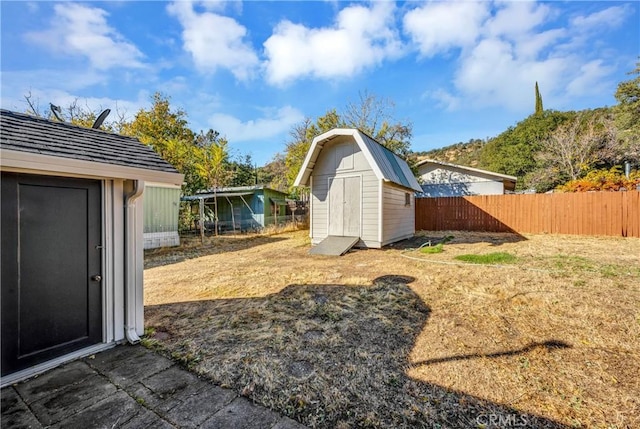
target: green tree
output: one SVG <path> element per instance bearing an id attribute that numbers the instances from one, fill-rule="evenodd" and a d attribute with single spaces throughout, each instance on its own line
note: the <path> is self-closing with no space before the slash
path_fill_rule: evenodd
<path id="1" fill-rule="evenodd" d="M 201 177 L 203 178 L 208 189 L 213 191 L 214 195 L 214 229 L 216 236 L 218 232 L 218 220 L 217 193 L 219 188 L 227 185 L 231 181 L 232 173 L 229 168 L 228 157 L 228 141 L 224 138 L 220 138 L 218 134 L 210 130 L 207 134 L 199 133 L 203 137 L 200 144 L 202 144 L 199 152 L 200 158 L 197 167 Z"/>
<path id="2" fill-rule="evenodd" d="M 286 167 L 285 156 L 280 153 L 276 153 L 270 162 L 264 166 L 257 169 L 258 183 L 264 184 L 274 189 L 287 193 L 289 188 L 287 180 L 287 173 L 288 171 Z"/>
<path id="3" fill-rule="evenodd" d="M 535 87 L 535 114 L 538 115 L 542 114 L 543 110 L 543 103 L 542 98 L 539 90 L 538 83 L 536 80 Z"/>
<path id="4" fill-rule="evenodd" d="M 577 113 L 576 117 L 565 122 L 552 131 L 546 140 L 542 142 L 541 148 L 535 156 L 539 167 L 527 177 L 529 184 L 533 186 L 539 191 L 546 191 L 568 181 L 574 181 L 584 176 L 598 165 L 603 163 L 602 150 L 609 145 L 611 124 L 609 109 L 585 110 Z"/>
<path id="5" fill-rule="evenodd" d="M 155 93 L 152 97 L 152 106 L 148 109 L 139 109 L 132 122 L 122 125 L 122 134 L 135 137 L 145 144 L 151 147 L 163 158 L 176 167 L 185 177 L 184 193 L 190 194 L 205 187 L 207 183 L 199 171 L 198 165 L 202 157 L 202 148 L 196 144 L 196 136 L 188 126 L 186 111 L 179 109 L 172 109 L 169 98 L 159 93 Z"/>
<path id="6" fill-rule="evenodd" d="M 195 137 L 193 132 L 188 126 L 186 111 L 180 109 L 172 110 L 170 103 L 170 98 L 156 91 L 152 97 L 152 105 L 150 109 L 140 109 L 135 116 L 133 121 L 123 127 L 122 133 L 131 136 L 138 138 L 141 142 L 152 147 L 156 152 L 166 159 L 167 142 L 171 140 L 178 140 L 192 143 Z"/>
<path id="7" fill-rule="evenodd" d="M 550 110 L 546 110 L 538 115 L 534 114 L 514 126 L 510 127 L 498 136 L 491 139 L 484 145 L 480 155 L 480 167 L 489 170 L 518 177 L 518 189 L 528 189 L 531 184 L 526 176 L 536 170 L 538 166 L 536 155 L 541 149 L 543 144 L 557 127 L 576 116 L 576 112 L 562 112 Z"/>
<path id="8" fill-rule="evenodd" d="M 637 75 L 636 77 L 630 80 L 621 82 L 618 86 L 615 95 L 618 104 L 614 108 L 615 122 L 618 133 L 621 160 L 637 160 L 640 156 L 640 62 L 638 62 L 635 69 L 628 74 Z"/>
<path id="9" fill-rule="evenodd" d="M 248 154 L 230 162 L 229 168 L 232 173 L 232 178 L 230 182 L 230 186 L 251 186 L 257 184 L 257 174 L 255 165 L 251 156 Z"/>

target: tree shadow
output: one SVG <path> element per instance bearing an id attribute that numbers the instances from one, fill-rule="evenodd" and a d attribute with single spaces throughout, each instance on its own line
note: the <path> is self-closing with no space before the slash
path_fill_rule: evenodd
<path id="1" fill-rule="evenodd" d="M 181 238 L 182 243 L 181 246 L 144 250 L 144 267 L 145 269 L 177 263 L 187 260 L 206 256 L 245 250 L 250 248 L 285 240 L 285 237 L 280 237 L 260 235 L 244 235 L 232 236 L 224 235 L 226 236 L 209 237 L 205 237 L 205 243 L 202 244 L 199 237 L 193 237 L 186 240 Z"/>
<path id="2" fill-rule="evenodd" d="M 569 345 L 554 340 L 496 353 L 454 356 L 412 363 L 409 356 L 432 311 L 409 286 L 414 278 L 400 275 L 386 275 L 374 279 L 371 286 L 308 284 L 292 284 L 277 293 L 262 297 L 221 299 L 156 305 L 145 308 L 149 336 L 144 340 L 147 346 L 154 347 L 215 382 L 313 427 L 456 427 L 493 427 L 488 416 L 517 420 L 521 427 L 566 427 L 558 422 L 408 376 L 409 369 L 415 366 L 462 359 L 490 358 L 525 354 L 538 347 L 546 347 L 554 353 Z"/>
<path id="3" fill-rule="evenodd" d="M 435 246 L 440 243 L 444 243 L 446 245 L 486 243 L 493 247 L 497 247 L 509 243 L 515 243 L 527 240 L 527 238 L 519 234 L 515 233 L 477 232 L 447 230 L 449 231 L 418 231 L 413 237 L 385 246 L 385 249 L 411 250 L 416 249 L 423 245 Z"/>

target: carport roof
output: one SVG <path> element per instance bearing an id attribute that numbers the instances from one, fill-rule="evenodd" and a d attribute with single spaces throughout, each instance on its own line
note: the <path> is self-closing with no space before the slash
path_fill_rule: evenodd
<path id="1" fill-rule="evenodd" d="M 143 144 L 137 139 L 90 128 L 86 128 L 62 122 L 58 122 L 6 110 L 0 108 L 0 147 L 4 150 L 16 151 L 105 164 L 109 164 L 168 173 L 179 173 L 172 165 L 163 159 L 151 148 Z"/>

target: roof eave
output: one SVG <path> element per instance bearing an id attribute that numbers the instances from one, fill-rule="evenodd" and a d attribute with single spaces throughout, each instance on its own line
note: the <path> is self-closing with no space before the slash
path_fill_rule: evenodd
<path id="1" fill-rule="evenodd" d="M 176 172 L 170 172 L 89 161 L 58 157 L 27 152 L 8 150 L 0 147 L 0 170 L 7 171 L 40 174 L 59 174 L 67 176 L 82 177 L 101 179 L 115 179 L 142 180 L 152 182 L 172 184 L 180 187 L 184 180 L 184 175 Z"/>

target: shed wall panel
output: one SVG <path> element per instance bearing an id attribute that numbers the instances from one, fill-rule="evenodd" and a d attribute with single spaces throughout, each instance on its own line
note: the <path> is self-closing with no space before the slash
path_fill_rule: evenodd
<path id="1" fill-rule="evenodd" d="M 326 144 L 319 156 L 314 167 L 311 194 L 313 208 L 310 218 L 312 225 L 312 242 L 316 243 L 327 237 L 329 223 L 328 214 L 329 186 L 330 178 L 337 177 L 360 177 L 362 193 L 361 200 L 361 240 L 378 242 L 378 204 L 379 198 L 378 185 L 379 181 L 362 152 L 350 136 L 336 138 Z M 344 159 L 349 156 L 353 158 L 349 160 Z"/>
<path id="2" fill-rule="evenodd" d="M 383 187 L 383 243 L 386 244 L 413 235 L 415 231 L 415 201 L 413 193 L 401 188 L 385 183 Z M 406 195 L 409 194 L 409 200 L 410 204 L 406 206 Z"/>

